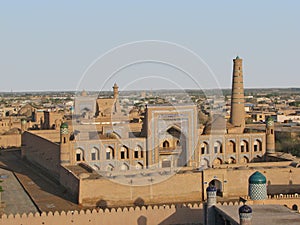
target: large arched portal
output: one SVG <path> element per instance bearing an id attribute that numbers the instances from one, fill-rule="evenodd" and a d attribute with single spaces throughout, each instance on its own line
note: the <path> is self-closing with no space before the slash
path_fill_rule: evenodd
<path id="1" fill-rule="evenodd" d="M 186 139 L 184 134 L 182 134 L 182 133 L 178 126 L 171 126 L 167 131 L 167 133 L 171 135 L 173 138 L 174 142 L 173 147 L 174 145 L 174 149 L 177 155 L 177 163 L 173 163 L 176 165 L 180 167 L 188 165 L 187 164 L 187 156 Z"/>
<path id="2" fill-rule="evenodd" d="M 217 189 L 217 195 L 222 197 L 223 195 L 223 193 L 222 182 L 217 179 L 212 179 L 214 180 L 210 181 L 209 186 L 215 186 Z"/>

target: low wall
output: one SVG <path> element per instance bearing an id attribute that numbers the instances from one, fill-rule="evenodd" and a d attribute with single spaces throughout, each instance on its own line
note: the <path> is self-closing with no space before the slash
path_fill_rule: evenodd
<path id="1" fill-rule="evenodd" d="M 276 195 L 268 195 L 267 198 L 268 199 L 256 201 L 251 200 L 249 196 L 242 197 L 246 200 L 247 200 L 247 204 L 251 205 L 256 204 L 272 204 L 283 205 L 291 209 L 296 208 L 299 213 L 300 205 L 300 194 L 280 194 Z"/>
<path id="2" fill-rule="evenodd" d="M 10 135 L 0 135 L 0 147 L 6 148 L 11 147 L 20 147 L 21 145 L 21 135 L 19 134 L 12 134 Z"/>
<path id="3" fill-rule="evenodd" d="M 133 178 L 133 184 L 123 185 L 105 178 L 95 179 L 80 179 L 79 198 L 79 204 L 90 206 L 99 206 L 103 207 L 136 205 L 153 204 L 168 203 L 191 202 L 202 201 L 202 186 L 201 173 L 186 173 L 184 174 L 176 174 L 164 181 L 158 183 L 148 184 L 144 186 L 135 186 Z"/>
<path id="4" fill-rule="evenodd" d="M 203 220 L 203 205 L 194 205 L 190 204 L 188 205 L 172 205 L 160 206 L 136 207 L 111 209 L 101 210 L 103 209 L 96 210 L 78 211 L 60 212 L 51 213 L 53 212 L 39 214 L 39 213 L 23 215 L 16 214 L 15 216 L 11 215 L 3 215 L 0 220 L 0 224 L 11 225 L 21 224 L 24 225 L 51 225 L 56 224 L 71 225 L 78 224 L 101 225 L 113 225 L 117 224 L 128 225 L 158 225 L 181 224 L 188 224 L 201 225 Z"/>
<path id="5" fill-rule="evenodd" d="M 78 200 L 79 191 L 80 179 L 71 171 L 62 166 L 60 168 L 60 176 L 59 180 L 61 185 L 65 187 L 73 197 L 75 202 L 79 201 Z"/>
<path id="6" fill-rule="evenodd" d="M 60 167 L 60 151 L 59 144 L 54 143 L 42 137 L 41 137 L 29 132 L 24 132 L 22 135 L 22 147 L 21 149 L 22 153 L 22 157 L 24 157 L 29 161 L 34 164 L 42 168 L 47 170 L 52 176 L 58 180 L 59 179 Z"/>
<path id="7" fill-rule="evenodd" d="M 44 138 L 53 142 L 60 142 L 60 134 L 59 130 L 30 130 L 30 132 L 34 134 Z"/>
<path id="8" fill-rule="evenodd" d="M 185 224 L 202 225 L 204 220 L 204 209 L 203 204 L 184 204 L 176 205 L 172 204 L 172 205 L 151 206 L 115 208 L 107 209 L 72 211 L 54 212 L 29 214 L 3 215 L 0 219 L 0 224 L 11 225 L 21 224 L 24 225 L 51 225 L 55 224 L 72 225 L 76 224 L 103 225 L 113 225 L 117 224 L 128 225 L 158 225 L 181 224 Z M 247 201 L 247 205 L 264 204 L 274 204 L 285 205 L 291 208 L 296 205 L 299 207 L 299 203 L 300 197 L 297 195 L 284 195 L 282 196 L 269 196 L 268 199 L 258 202 L 250 201 L 252 200 Z M 217 203 L 217 205 L 226 205 L 230 206 L 237 205 L 243 205 L 243 202 L 227 202 L 223 203 Z"/>
<path id="9" fill-rule="evenodd" d="M 281 161 L 277 162 L 259 162 L 243 164 L 223 164 L 216 166 L 213 167 L 216 168 L 220 168 L 224 169 L 229 168 L 244 167 L 248 168 L 253 167 L 270 167 L 274 166 L 275 167 L 284 166 L 288 166 L 293 162 L 291 161 Z"/>
<path id="10" fill-rule="evenodd" d="M 285 166 L 280 167 L 266 167 L 246 168 L 242 168 L 234 169 L 236 168 L 220 169 L 209 169 L 203 171 L 204 175 L 204 183 L 203 188 L 204 192 L 204 196 L 206 196 L 206 188 L 211 180 L 216 180 L 220 182 L 221 189 L 224 197 L 236 197 L 248 195 L 248 179 L 254 172 L 258 171 L 262 173 L 266 177 L 267 181 L 268 194 L 280 194 L 295 193 L 299 190 L 300 186 L 300 168 L 291 167 Z"/>

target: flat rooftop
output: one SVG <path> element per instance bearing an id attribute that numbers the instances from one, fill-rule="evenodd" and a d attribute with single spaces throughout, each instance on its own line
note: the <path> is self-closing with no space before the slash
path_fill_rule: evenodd
<path id="1" fill-rule="evenodd" d="M 267 225 L 265 224 L 280 225 L 284 224 L 293 225 L 299 225 L 300 223 L 300 214 L 287 208 L 287 207 L 280 205 L 251 205 L 252 211 L 253 211 L 252 216 L 252 224 L 259 225 Z M 238 210 L 240 206 L 238 205 L 228 206 L 220 205 L 219 205 L 215 207 L 217 211 L 222 213 L 222 212 L 230 217 L 239 224 L 239 219 Z"/>
<path id="2" fill-rule="evenodd" d="M 1 151 L 0 160 L 1 173 L 3 182 L 0 184 L 3 188 L 4 192 L 2 192 L 2 201 L 5 202 L 4 209 L 4 213 L 7 214 L 24 213 L 41 211 L 46 212 L 53 211 L 51 212 L 59 211 L 78 210 L 83 209 L 77 204 L 76 204 L 70 195 L 62 186 L 54 182 L 42 171 L 21 159 L 21 155 L 20 150 L 17 149 L 13 150 L 7 150 Z"/>
<path id="3" fill-rule="evenodd" d="M 19 214 L 32 212 L 33 213 L 38 212 L 38 210 L 30 198 L 16 178 L 14 174 L 11 171 L 0 168 L 0 178 L 2 181 L 1 185 L 3 190 L 2 194 L 1 192 L 2 198 L 2 203 L 3 203 L 2 207 L 4 207 L 3 212 L 8 215 L 11 214 L 15 214 L 19 213 Z"/>

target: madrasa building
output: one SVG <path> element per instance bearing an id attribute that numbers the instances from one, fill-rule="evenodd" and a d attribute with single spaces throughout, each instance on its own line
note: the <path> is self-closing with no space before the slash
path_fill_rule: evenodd
<path id="1" fill-rule="evenodd" d="M 298 171 L 296 167 L 290 168 L 290 162 L 282 162 L 280 170 L 273 162 L 268 164 L 268 170 L 263 162 L 271 158 L 276 158 L 274 124 L 273 119 L 269 119 L 264 132 L 251 132 L 246 129 L 245 120 L 243 72 L 242 58 L 236 57 L 233 61 L 233 69 L 230 119 L 227 121 L 222 115 L 212 115 L 211 121 L 204 126 L 199 126 L 198 117 L 198 110 L 195 105 L 183 104 L 165 104 L 147 105 L 142 115 L 135 110 L 130 111 L 129 116 L 124 114 L 119 99 L 119 91 L 116 83 L 113 87 L 113 97 L 108 98 L 89 96 L 84 92 L 76 98 L 73 121 L 64 121 L 60 126 L 59 140 L 48 138 L 45 134 L 41 136 L 38 132 L 23 131 L 22 138 L 22 156 L 31 162 L 46 170 L 52 177 L 56 179 L 75 197 L 78 204 L 96 206 L 101 203 L 105 206 L 117 206 L 137 204 L 153 204 L 194 201 L 201 201 L 206 199 L 206 188 L 211 185 L 216 186 L 219 197 L 234 198 L 243 195 L 247 195 L 247 186 L 243 185 L 245 177 L 252 173 L 255 167 L 265 171 L 268 175 L 270 184 L 284 184 L 289 182 L 274 175 L 273 168 L 277 170 L 277 175 L 284 174 L 288 171 L 293 171 L 293 182 L 299 182 L 295 175 Z"/>
<path id="2" fill-rule="evenodd" d="M 198 111 L 196 105 L 170 104 L 163 104 L 147 105 L 141 123 L 132 123 L 129 117 L 122 112 L 119 99 L 119 93 L 117 83 L 113 87 L 113 98 L 97 98 L 89 97 L 84 93 L 76 99 L 75 110 L 77 115 L 85 115 L 78 118 L 72 124 L 64 123 L 61 127 L 62 140 L 61 145 L 61 162 L 65 165 L 74 165 L 83 162 L 100 171 L 113 171 L 136 170 L 145 168 L 190 167 L 196 168 L 201 167 L 207 168 L 226 163 L 249 163 L 263 158 L 266 152 L 272 154 L 275 150 L 272 124 L 267 128 L 270 132 L 253 133 L 245 132 L 245 120 L 243 74 L 242 60 L 238 56 L 234 61 L 233 72 L 231 108 L 230 120 L 226 121 L 224 116 L 214 115 L 211 122 L 201 129 L 197 120 Z M 84 108 L 86 112 L 82 112 Z"/>

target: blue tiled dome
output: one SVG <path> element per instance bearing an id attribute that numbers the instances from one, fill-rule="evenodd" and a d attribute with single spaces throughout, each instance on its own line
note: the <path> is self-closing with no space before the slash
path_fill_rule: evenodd
<path id="1" fill-rule="evenodd" d="M 252 174 L 249 178 L 249 183 L 252 184 L 266 184 L 266 177 L 261 173 L 257 171 L 256 172 Z"/>
<path id="2" fill-rule="evenodd" d="M 218 189 L 214 186 L 208 186 L 206 190 L 208 192 L 214 192 L 212 191 L 216 192 L 217 190 Z"/>
<path id="3" fill-rule="evenodd" d="M 244 205 L 239 208 L 239 213 L 252 213 L 252 208 L 247 205 Z"/>
<path id="4" fill-rule="evenodd" d="M 68 128 L 68 124 L 66 123 L 62 123 L 60 127 L 61 129 L 66 128 Z"/>

